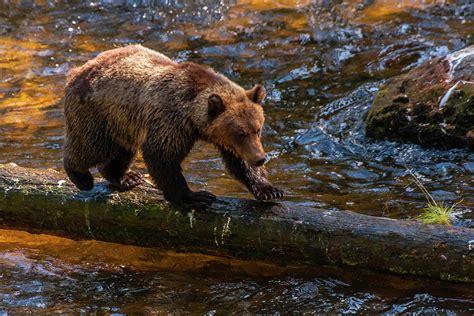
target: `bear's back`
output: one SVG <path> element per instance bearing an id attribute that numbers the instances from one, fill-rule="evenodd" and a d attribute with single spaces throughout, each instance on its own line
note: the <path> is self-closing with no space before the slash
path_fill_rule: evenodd
<path id="1" fill-rule="evenodd" d="M 137 87 L 147 82 L 151 76 L 155 75 L 161 71 L 167 71 L 171 67 L 176 67 L 177 63 L 173 61 L 164 55 L 152 50 L 139 45 L 131 45 L 110 50 L 102 53 L 82 66 L 74 69 L 69 72 L 66 85 L 66 94 L 74 94 L 82 99 L 95 92 L 104 93 L 110 92 L 110 96 L 121 94 L 120 92 L 132 88 Z M 97 95 L 94 97 L 101 97 Z"/>

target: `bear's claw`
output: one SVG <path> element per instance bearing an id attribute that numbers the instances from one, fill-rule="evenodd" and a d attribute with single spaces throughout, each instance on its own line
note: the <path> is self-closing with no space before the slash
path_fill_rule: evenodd
<path id="1" fill-rule="evenodd" d="M 262 185 L 257 188 L 257 190 L 255 190 L 254 195 L 258 200 L 263 200 L 263 201 L 275 199 L 279 199 L 283 197 L 283 191 L 277 188 L 270 185 Z"/>
<path id="2" fill-rule="evenodd" d="M 113 186 L 120 190 L 129 190 L 143 183 L 142 175 L 140 173 L 133 171 L 128 171 L 120 180 L 120 182 L 116 183 L 111 183 L 112 185 Z"/>

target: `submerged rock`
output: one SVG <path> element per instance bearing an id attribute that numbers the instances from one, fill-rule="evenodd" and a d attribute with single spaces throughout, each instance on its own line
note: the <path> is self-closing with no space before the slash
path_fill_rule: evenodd
<path id="1" fill-rule="evenodd" d="M 453 53 L 445 57 L 433 59 L 406 73 L 390 79 L 381 87 L 365 119 L 367 136 L 377 139 L 395 139 L 418 143 L 425 146 L 444 149 L 459 147 L 468 147 L 474 150 L 474 44 L 464 49 Z"/>

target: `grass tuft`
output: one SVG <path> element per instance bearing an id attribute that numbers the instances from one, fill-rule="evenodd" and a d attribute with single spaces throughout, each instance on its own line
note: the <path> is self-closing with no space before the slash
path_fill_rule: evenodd
<path id="1" fill-rule="evenodd" d="M 456 207 L 456 203 L 450 206 L 445 204 L 441 202 L 441 203 L 434 204 L 428 203 L 427 207 L 423 209 L 424 212 L 417 218 L 427 224 L 436 224 L 451 225 L 451 221 L 452 213 Z"/>
<path id="2" fill-rule="evenodd" d="M 451 205 L 446 204 L 443 202 L 436 201 L 423 184 L 413 172 L 409 168 L 408 170 L 418 188 L 423 192 L 427 201 L 427 206 L 423 209 L 423 213 L 416 218 L 420 219 L 420 220 L 427 224 L 436 224 L 451 225 L 452 214 L 455 210 L 460 201 Z"/>

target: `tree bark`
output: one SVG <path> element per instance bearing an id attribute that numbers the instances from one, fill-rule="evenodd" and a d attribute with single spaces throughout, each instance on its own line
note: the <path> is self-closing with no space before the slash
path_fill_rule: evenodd
<path id="1" fill-rule="evenodd" d="M 168 206 L 158 191 L 147 184 L 128 192 L 115 192 L 110 190 L 105 182 L 97 184 L 92 192 L 78 192 L 62 173 L 52 170 L 39 170 L 20 167 L 14 164 L 0 164 L 0 227 L 26 230 L 30 232 L 44 232 L 76 239 L 95 239 L 103 241 L 186 252 L 193 252 L 251 260 L 257 260 L 285 265 L 322 265 L 353 266 L 385 272 L 423 276 L 452 281 L 474 282 L 474 229 L 424 224 L 416 221 L 391 219 L 364 215 L 347 211 L 324 210 L 299 206 L 289 203 L 269 203 L 221 197 L 205 211 L 179 211 Z"/>

